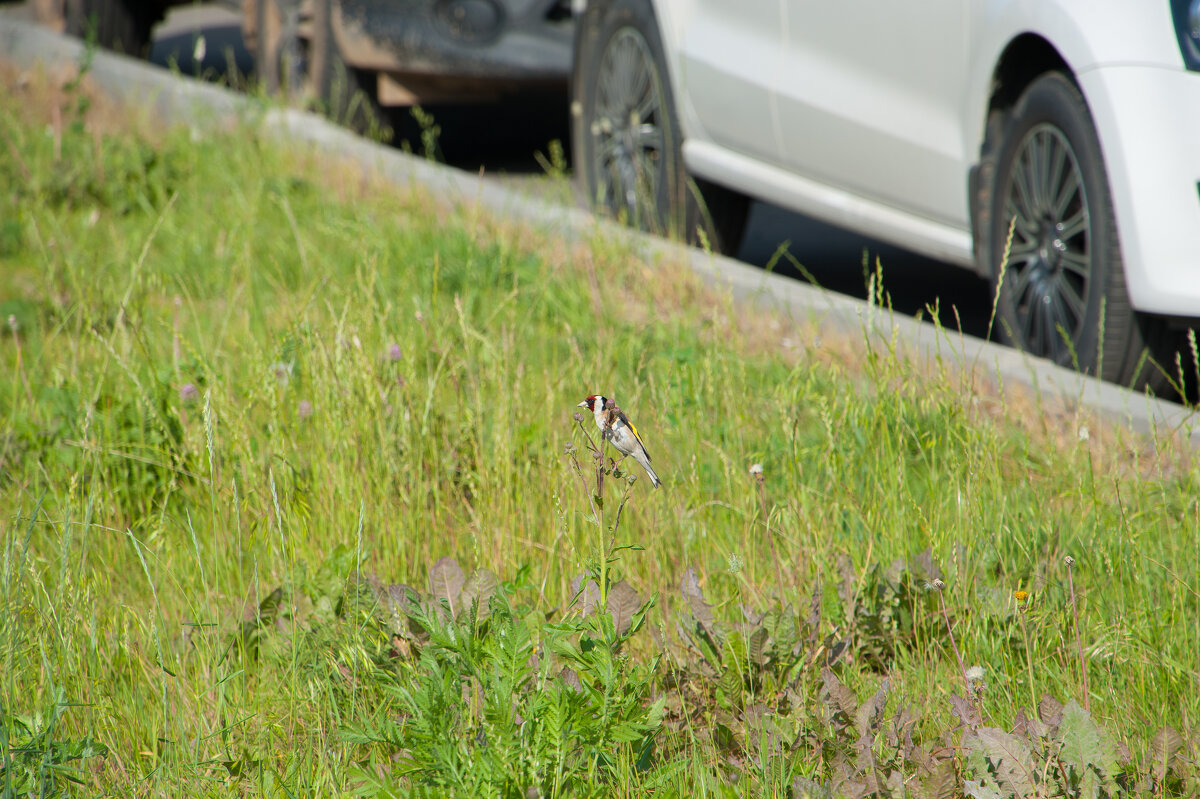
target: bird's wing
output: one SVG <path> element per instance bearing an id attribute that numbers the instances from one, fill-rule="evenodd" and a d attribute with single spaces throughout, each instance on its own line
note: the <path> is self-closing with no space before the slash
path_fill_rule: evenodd
<path id="1" fill-rule="evenodd" d="M 625 425 L 626 425 L 633 434 L 644 452 L 648 461 L 650 460 L 650 456 L 636 428 L 625 413 L 617 409 L 616 413 L 619 420 Z"/>

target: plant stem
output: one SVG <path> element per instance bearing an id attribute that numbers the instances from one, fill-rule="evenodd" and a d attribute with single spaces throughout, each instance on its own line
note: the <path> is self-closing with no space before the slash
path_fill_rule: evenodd
<path id="1" fill-rule="evenodd" d="M 1074 626 L 1078 655 L 1080 662 L 1083 687 L 1083 702 L 1085 710 L 1090 711 L 1090 694 L 1086 660 L 1084 656 L 1082 641 L 1079 628 L 1079 621 L 1077 603 L 1073 580 L 1073 572 L 1074 558 L 1067 555 L 1066 562 Z"/>
<path id="2" fill-rule="evenodd" d="M 1026 608 L 1019 608 L 1019 616 L 1022 629 L 1025 647 L 1025 654 L 1028 674 L 1031 704 L 1030 709 L 1030 713 L 1036 713 L 1038 706 L 1034 672 L 1032 662 L 1031 647 L 1027 624 L 1025 616 L 1026 612 Z"/>
<path id="3" fill-rule="evenodd" d="M 968 679 L 965 665 L 954 636 L 945 603 L 942 588 L 938 588 L 938 596 L 940 606 L 950 639 L 952 646 L 967 693 L 967 697 L 973 697 L 972 693 L 969 679 Z M 937 580 L 935 584 L 941 584 L 941 580 Z"/>

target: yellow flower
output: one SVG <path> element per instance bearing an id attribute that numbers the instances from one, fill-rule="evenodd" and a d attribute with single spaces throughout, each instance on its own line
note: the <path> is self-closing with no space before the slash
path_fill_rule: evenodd
<path id="1" fill-rule="evenodd" d="M 1024 604 L 1027 600 L 1029 595 L 1027 591 L 1022 590 L 1018 590 L 1014 592 L 1014 597 L 1018 603 Z"/>

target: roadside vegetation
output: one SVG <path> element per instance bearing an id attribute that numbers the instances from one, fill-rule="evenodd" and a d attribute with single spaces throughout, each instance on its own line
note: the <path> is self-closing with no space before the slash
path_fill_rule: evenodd
<path id="1" fill-rule="evenodd" d="M 574 245 L 413 188 L 383 185 L 361 170 L 261 136 L 251 121 L 230 131 L 158 130 L 135 109 L 113 108 L 72 77 L 0 70 L 0 769 L 0 795 L 452 796 L 1183 797 L 1200 795 L 1200 473 L 1191 450 L 1165 430 L 1146 438 L 994 381 L 986 363 L 913 363 L 865 336 L 821 334 L 811 323 L 741 309 L 670 260 L 652 260 L 603 232 Z M 592 392 L 613 396 L 638 425 L 665 485 L 655 492 L 638 468 L 615 463 L 575 404 Z"/>

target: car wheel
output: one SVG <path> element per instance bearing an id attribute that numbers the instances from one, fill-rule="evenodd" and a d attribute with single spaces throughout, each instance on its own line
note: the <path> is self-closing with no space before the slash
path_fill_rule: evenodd
<path id="1" fill-rule="evenodd" d="M 60 33 L 65 31 L 65 19 L 66 13 L 65 0 L 34 0 L 33 5 L 35 19 L 42 25 Z"/>
<path id="2" fill-rule="evenodd" d="M 315 0 L 312 23 L 313 35 L 308 52 L 308 63 L 315 94 L 323 106 L 323 110 L 335 121 L 372 138 L 386 141 L 391 139 L 392 133 L 386 114 L 376 100 L 373 75 L 356 69 L 347 64 L 339 48 L 333 32 L 333 5 L 336 0 Z"/>
<path id="3" fill-rule="evenodd" d="M 645 0 L 616 0 L 612 2 L 591 2 L 577 24 L 573 86 L 572 134 L 580 190 L 589 206 L 618 220 L 644 230 L 696 243 L 702 231 L 712 249 L 729 253 L 737 248 L 745 222 L 748 203 L 745 197 L 718 186 L 688 178 L 681 151 L 683 139 L 658 28 L 650 3 Z"/>
<path id="4" fill-rule="evenodd" d="M 254 44 L 255 66 L 264 89 L 271 94 L 283 94 L 292 99 L 299 100 L 315 96 L 315 87 L 309 70 L 309 39 L 301 34 L 302 26 L 312 21 L 305 18 L 306 5 L 299 0 L 259 0 L 255 5 L 257 34 Z"/>
<path id="5" fill-rule="evenodd" d="M 94 34 L 96 43 L 102 47 L 141 58 L 150 50 L 152 26 L 164 17 L 164 8 L 154 3 L 136 2 L 136 0 L 66 0 L 64 31 L 71 36 L 86 38 Z"/>
<path id="6" fill-rule="evenodd" d="M 984 252 L 996 292 L 999 331 L 1014 347 L 1120 384 L 1141 386 L 1158 383 L 1159 372 L 1146 356 L 1166 331 L 1160 323 L 1135 313 L 1128 298 L 1119 239 L 1102 151 L 1085 101 L 1076 85 L 1064 74 L 1053 72 L 1036 79 L 1023 93 L 1000 128 L 990 186 L 986 186 L 987 240 Z"/>

